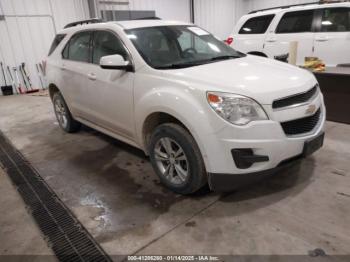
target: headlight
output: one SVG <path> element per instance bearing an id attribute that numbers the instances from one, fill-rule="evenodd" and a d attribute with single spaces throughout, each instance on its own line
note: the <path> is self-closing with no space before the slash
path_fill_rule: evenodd
<path id="1" fill-rule="evenodd" d="M 245 125 L 252 121 L 261 120 L 267 120 L 268 118 L 265 112 L 259 104 L 252 99 L 242 96 L 234 94 L 217 92 L 207 92 L 207 99 L 210 105 L 218 115 L 229 122 L 236 125 Z"/>

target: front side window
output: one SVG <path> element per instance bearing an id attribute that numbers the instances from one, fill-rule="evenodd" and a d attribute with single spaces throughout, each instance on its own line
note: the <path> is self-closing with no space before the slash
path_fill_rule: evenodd
<path id="1" fill-rule="evenodd" d="M 312 30 L 312 24 L 313 20 L 314 12 L 313 10 L 305 10 L 307 11 L 303 11 L 289 12 L 284 14 L 280 22 L 277 27 L 276 33 L 282 34 L 283 33 L 296 33 L 311 32 Z"/>
<path id="2" fill-rule="evenodd" d="M 125 31 L 129 38 L 145 61 L 151 66 L 158 69 L 174 69 L 195 66 L 222 60 L 238 58 L 244 56 L 243 54 L 238 52 L 226 45 L 224 43 L 207 32 L 195 26 L 160 26 L 158 27 L 154 27 L 131 29 Z"/>
<path id="3" fill-rule="evenodd" d="M 345 32 L 350 31 L 350 8 L 331 8 L 327 9 L 324 9 L 323 12 L 321 26 L 321 32 Z"/>
<path id="4" fill-rule="evenodd" d="M 239 34 L 264 34 L 267 30 L 270 24 L 274 17 L 274 15 L 266 15 L 264 16 L 254 17 L 247 20 L 242 27 L 239 32 Z"/>
<path id="5" fill-rule="evenodd" d="M 93 42 L 93 63 L 95 64 L 99 64 L 100 62 L 101 57 L 111 55 L 118 54 L 122 56 L 126 61 L 128 57 L 127 52 L 123 45 L 123 44 L 120 39 L 116 37 L 113 33 L 105 31 L 97 31 L 94 33 Z"/>
<path id="6" fill-rule="evenodd" d="M 90 62 L 90 48 L 91 36 L 91 32 L 81 32 L 76 34 L 69 40 L 69 41 L 62 53 L 64 59 L 66 59 L 81 62 Z"/>

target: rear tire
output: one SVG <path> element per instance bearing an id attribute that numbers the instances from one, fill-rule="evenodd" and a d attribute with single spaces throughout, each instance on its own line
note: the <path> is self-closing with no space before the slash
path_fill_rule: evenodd
<path id="1" fill-rule="evenodd" d="M 81 124 L 73 118 L 63 97 L 60 92 L 56 92 L 53 96 L 52 100 L 53 102 L 56 118 L 60 126 L 65 132 L 69 133 L 73 133 L 79 131 Z"/>
<path id="2" fill-rule="evenodd" d="M 150 160 L 155 171 L 163 185 L 175 192 L 183 195 L 194 193 L 204 186 L 207 182 L 207 175 L 201 153 L 195 141 L 188 131 L 179 125 L 171 123 L 167 123 L 157 127 L 152 134 L 149 146 Z"/>

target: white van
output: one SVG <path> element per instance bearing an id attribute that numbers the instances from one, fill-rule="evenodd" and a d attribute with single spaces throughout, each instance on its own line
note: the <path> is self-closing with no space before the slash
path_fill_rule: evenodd
<path id="1" fill-rule="evenodd" d="M 242 17 L 237 24 L 233 32 L 226 42 L 235 49 L 242 52 L 271 58 L 288 53 L 290 41 L 298 41 L 298 47 L 297 64 L 302 65 L 306 56 L 316 56 L 323 60 L 327 66 L 334 66 L 342 64 L 350 63 L 350 2 L 342 2 L 344 3 L 320 4 L 309 4 L 294 6 L 290 6 L 254 11 Z"/>

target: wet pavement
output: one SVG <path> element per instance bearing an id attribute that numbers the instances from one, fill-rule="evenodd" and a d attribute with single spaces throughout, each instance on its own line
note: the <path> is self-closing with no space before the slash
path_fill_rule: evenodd
<path id="1" fill-rule="evenodd" d="M 0 129 L 25 156 L 106 251 L 110 255 L 125 254 L 295 254 L 307 255 L 310 250 L 320 248 L 328 254 L 348 254 L 350 249 L 350 196 L 350 166 L 348 162 L 350 158 L 350 126 L 328 122 L 325 147 L 313 156 L 265 181 L 242 190 L 228 194 L 217 194 L 205 189 L 195 195 L 186 197 L 175 194 L 161 186 L 147 158 L 141 151 L 86 127 L 76 134 L 65 134 L 59 127 L 55 119 L 49 97 L 25 96 L 0 97 Z"/>

